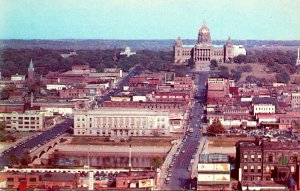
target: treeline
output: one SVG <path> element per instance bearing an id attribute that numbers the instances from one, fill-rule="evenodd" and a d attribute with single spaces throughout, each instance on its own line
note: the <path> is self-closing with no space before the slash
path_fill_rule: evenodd
<path id="1" fill-rule="evenodd" d="M 71 69 L 72 65 L 79 64 L 88 64 L 99 72 L 103 71 L 104 68 L 111 67 L 121 67 L 124 71 L 128 71 L 133 65 L 139 64 L 146 69 L 154 72 L 159 70 L 168 69 L 171 65 L 173 58 L 173 52 L 143 50 L 136 53 L 138 54 L 128 57 L 124 56 L 120 56 L 120 49 L 117 50 L 117 59 L 116 63 L 113 59 L 115 52 L 114 50 L 82 50 L 76 51 L 77 55 L 71 56 L 67 58 L 62 58 L 60 54 L 64 53 L 68 53 L 73 50 L 60 50 L 44 49 L 38 48 L 40 49 L 5 49 L 0 51 L 0 69 L 3 77 L 8 77 L 14 74 L 27 74 L 27 70 L 31 59 L 33 60 L 35 71 L 39 74 L 44 75 L 51 71 L 66 71 Z"/>
<path id="2" fill-rule="evenodd" d="M 31 48 L 29 49 L 39 48 L 60 50 L 63 49 L 74 49 L 78 50 L 82 49 L 87 50 L 108 49 L 112 49 L 115 47 L 123 49 L 128 46 L 134 51 L 142 50 L 165 51 L 172 51 L 176 39 L 154 40 L 103 40 L 99 39 L 89 40 L 77 40 L 72 40 L 0 40 L 0 48 L 11 48 L 16 49 L 20 48 L 24 49 Z M 284 47 L 291 48 L 295 47 L 300 46 L 300 40 L 287 41 L 261 40 L 233 40 L 234 45 L 244 45 L 247 49 L 252 48 L 265 48 Z M 198 41 L 195 39 L 183 39 L 183 44 L 190 44 L 194 45 Z M 213 44 L 220 45 L 224 45 L 226 40 L 213 40 Z M 195 32 L 195 38 L 197 35 Z"/>
<path id="3" fill-rule="evenodd" d="M 286 50 L 249 50 L 248 52 L 247 50 L 247 55 L 240 55 L 236 57 L 235 57 L 233 61 L 236 63 L 257 63 L 257 62 L 261 63 L 265 63 L 269 64 L 274 63 L 284 64 L 295 65 L 295 64 L 297 57 L 297 53 L 296 51 Z"/>

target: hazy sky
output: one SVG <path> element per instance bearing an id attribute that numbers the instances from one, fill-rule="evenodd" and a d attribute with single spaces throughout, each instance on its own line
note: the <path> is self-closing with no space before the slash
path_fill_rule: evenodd
<path id="1" fill-rule="evenodd" d="M 300 0 L 146 0 L 29 0 L 0 0 L 0 39 L 72 39 L 76 38 L 87 39 L 174 39 L 180 36 L 185 39 L 195 39 L 204 19 L 211 31 L 212 39 L 226 39 L 229 35 L 234 39 L 300 40 Z"/>

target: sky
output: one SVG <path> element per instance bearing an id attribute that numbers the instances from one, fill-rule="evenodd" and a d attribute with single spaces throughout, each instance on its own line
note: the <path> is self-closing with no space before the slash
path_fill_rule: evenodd
<path id="1" fill-rule="evenodd" d="M 212 40 L 223 40 L 231 36 L 232 39 L 249 40 L 300 40 L 300 0 L 0 0 L 0 39 L 174 39 L 180 36 L 184 39 L 196 39 L 199 30 L 204 20 L 210 29 Z"/>

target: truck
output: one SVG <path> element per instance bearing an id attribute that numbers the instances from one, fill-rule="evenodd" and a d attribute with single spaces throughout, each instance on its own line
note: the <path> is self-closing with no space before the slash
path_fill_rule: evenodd
<path id="1" fill-rule="evenodd" d="M 193 128 L 189 128 L 189 132 L 192 133 L 193 133 Z"/>

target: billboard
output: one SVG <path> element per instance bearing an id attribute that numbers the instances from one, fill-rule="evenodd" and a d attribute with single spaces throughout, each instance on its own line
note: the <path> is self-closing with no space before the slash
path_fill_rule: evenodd
<path id="1" fill-rule="evenodd" d="M 198 171 L 213 171 L 214 169 L 214 164 L 200 163 L 198 165 Z"/>
<path id="2" fill-rule="evenodd" d="M 226 163 L 219 163 L 211 164 L 203 163 L 199 163 L 198 166 L 198 170 L 199 172 L 204 171 L 223 171 L 221 172 L 225 171 L 228 172 L 226 171 L 230 171 L 230 164 Z"/>
<path id="3" fill-rule="evenodd" d="M 230 174 L 214 174 L 214 181 L 221 182 L 229 182 L 230 180 Z"/>
<path id="4" fill-rule="evenodd" d="M 144 180 L 139 180 L 139 188 L 152 187 L 154 186 L 154 179 L 142 179 Z"/>
<path id="5" fill-rule="evenodd" d="M 230 171 L 230 164 L 222 163 L 218 163 L 220 164 L 215 164 L 215 170 L 218 171 Z"/>
<path id="6" fill-rule="evenodd" d="M 220 174 L 204 173 L 199 173 L 198 176 L 198 182 L 229 182 L 230 180 L 230 174 Z"/>

